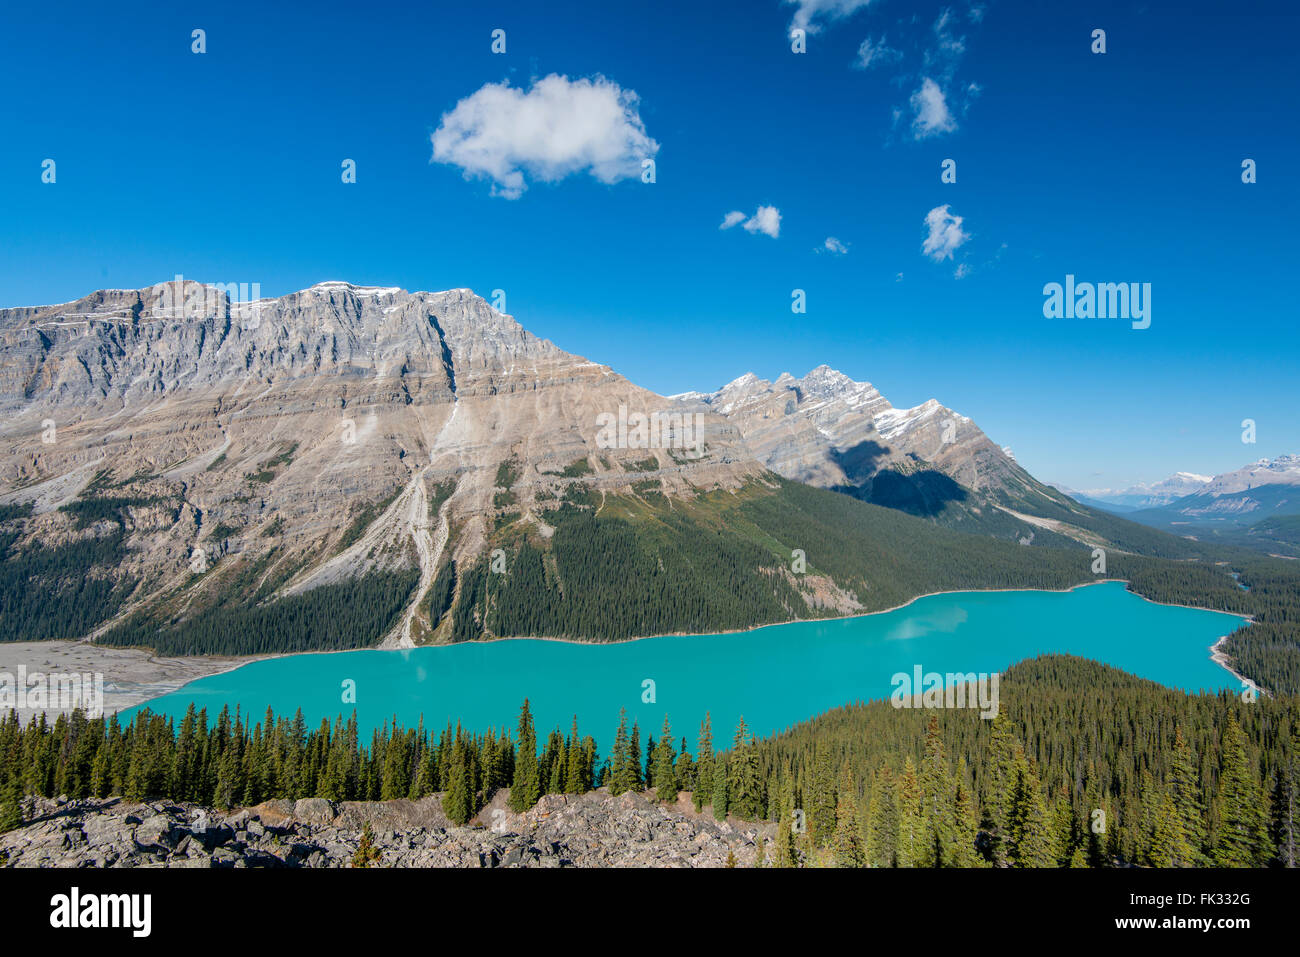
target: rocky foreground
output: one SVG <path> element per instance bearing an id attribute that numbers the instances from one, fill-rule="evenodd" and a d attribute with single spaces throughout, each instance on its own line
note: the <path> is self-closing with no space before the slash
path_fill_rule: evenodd
<path id="1" fill-rule="evenodd" d="M 166 801 L 130 803 L 118 798 L 102 800 L 37 800 L 24 826 L 0 835 L 0 865 L 12 867 L 346 867 L 359 866 L 402 867 L 716 867 L 753 865 L 760 841 L 770 843 L 774 826 L 721 821 L 695 813 L 686 794 L 674 805 L 661 805 L 633 792 L 614 797 L 602 790 L 580 795 L 548 795 L 527 813 L 515 814 L 506 806 L 507 793 L 499 793 L 468 827 L 451 825 L 436 797 L 382 802 L 331 802 L 323 799 L 275 800 L 229 813 Z M 359 852 L 367 824 L 370 828 L 369 853 Z"/>

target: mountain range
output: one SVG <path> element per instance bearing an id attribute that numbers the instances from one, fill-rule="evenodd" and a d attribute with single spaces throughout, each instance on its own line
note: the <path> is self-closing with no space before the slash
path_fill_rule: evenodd
<path id="1" fill-rule="evenodd" d="M 1210 477 L 1182 471 L 1162 482 L 1135 486 L 1119 491 L 1101 489 L 1083 492 L 1061 489 L 1083 504 L 1115 512 L 1131 520 L 1183 536 L 1205 538 L 1245 546 L 1288 557 L 1300 557 L 1300 454 L 1260 459 L 1241 468 Z"/>
<path id="2" fill-rule="evenodd" d="M 429 293 L 328 282 L 281 297 L 242 302 L 223 289 L 180 279 L 141 290 L 102 290 L 71 303 L 0 311 L 0 639 L 81 637 L 181 654 L 412 644 L 530 634 L 602 639 L 725 628 L 889 607 L 928 591 L 959 587 L 1059 587 L 1088 579 L 1089 548 L 1187 558 L 1179 540 L 1079 503 L 1032 477 L 969 419 L 935 401 L 897 410 L 875 388 L 826 367 L 768 382 L 747 374 L 715 392 L 662 397 L 534 335 L 467 289 Z"/>
<path id="3" fill-rule="evenodd" d="M 1162 481 L 1153 483 L 1141 483 L 1122 489 L 1092 489 L 1079 492 L 1060 486 L 1055 486 L 1073 497 L 1099 503 L 1101 507 L 1121 511 L 1129 511 L 1141 508 L 1160 507 L 1200 490 L 1213 480 L 1212 476 L 1180 471 Z"/>

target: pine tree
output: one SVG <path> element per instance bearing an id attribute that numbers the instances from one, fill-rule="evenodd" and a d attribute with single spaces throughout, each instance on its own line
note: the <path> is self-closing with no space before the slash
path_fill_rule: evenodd
<path id="1" fill-rule="evenodd" d="M 979 819 L 978 802 L 968 782 L 969 776 L 964 756 L 959 759 L 955 775 L 954 800 L 956 811 L 956 829 L 951 860 L 952 866 L 965 868 L 985 866 L 988 862 L 980 855 L 977 844 L 979 833 Z"/>
<path id="2" fill-rule="evenodd" d="M 846 759 L 842 767 L 838 789 L 836 811 L 836 820 L 832 842 L 833 859 L 837 867 L 861 868 L 866 862 L 861 838 L 858 808 L 858 798 L 850 765 Z"/>
<path id="3" fill-rule="evenodd" d="M 955 793 L 943 746 L 937 715 L 930 714 L 924 745 L 924 758 L 919 774 L 922 801 L 923 839 L 920 862 L 923 866 L 942 867 L 950 864 L 956 829 Z"/>
<path id="4" fill-rule="evenodd" d="M 590 785 L 586 768 L 586 753 L 582 742 L 578 736 L 578 722 L 575 714 L 568 743 L 568 747 L 566 759 L 566 775 L 564 783 L 564 792 L 570 794 L 580 794 L 589 789 Z"/>
<path id="5" fill-rule="evenodd" d="M 917 867 L 924 858 L 924 823 L 922 819 L 922 796 L 914 763 L 910 756 L 905 760 L 904 771 L 899 783 L 897 795 L 898 812 L 897 867 Z"/>
<path id="6" fill-rule="evenodd" d="M 368 868 L 379 859 L 382 853 L 379 848 L 375 847 L 372 825 L 368 821 L 364 826 L 358 845 L 352 859 L 352 867 L 357 868 Z"/>
<path id="7" fill-rule="evenodd" d="M 733 747 L 732 762 L 727 787 L 729 812 L 745 820 L 755 820 L 761 815 L 763 806 L 763 785 L 758 755 L 742 716 L 739 721 Z"/>
<path id="8" fill-rule="evenodd" d="M 1050 828 L 1051 852 L 1057 866 L 1066 867 L 1073 855 L 1075 847 L 1076 825 L 1073 808 L 1063 787 L 1059 791 L 1051 813 Z"/>
<path id="9" fill-rule="evenodd" d="M 697 812 L 702 811 L 703 807 L 711 803 L 712 785 L 714 773 L 714 756 L 711 733 L 711 717 L 707 711 L 705 718 L 701 725 L 697 742 L 696 786 L 693 795 L 693 805 Z"/>
<path id="10" fill-rule="evenodd" d="M 1008 857 L 1013 866 L 1025 868 L 1053 867 L 1048 822 L 1039 780 L 1035 771 L 1021 748 L 1017 748 L 1013 768 L 1009 804 L 1006 809 L 1007 831 L 1009 844 Z"/>
<path id="11" fill-rule="evenodd" d="M 1179 811 L 1171 794 L 1166 792 L 1161 796 L 1152 796 L 1154 801 L 1159 801 L 1154 814 L 1148 860 L 1150 866 L 1161 868 L 1186 867 L 1195 855 L 1192 847 L 1187 843 L 1185 831 L 1181 825 Z"/>
<path id="12" fill-rule="evenodd" d="M 835 773 L 828 747 L 818 743 L 814 748 L 812 767 L 811 785 L 806 794 L 806 822 L 813 844 L 820 846 L 828 845 L 836 829 L 837 815 L 837 803 Z"/>
<path id="13" fill-rule="evenodd" d="M 515 767 L 509 800 L 509 807 L 518 814 L 535 806 L 541 795 L 541 782 L 537 751 L 536 735 L 529 707 L 529 702 L 526 698 L 521 709 L 518 730 L 518 742 Z"/>
<path id="14" fill-rule="evenodd" d="M 991 848 L 995 864 L 1005 864 L 1007 857 L 1008 809 L 1011 803 L 1014 780 L 1016 751 L 1019 745 L 1011 729 L 1010 721 L 1005 711 L 1000 711 L 992 721 L 990 739 L 986 754 L 986 763 L 988 780 L 985 804 L 988 822 L 991 830 Z"/>
<path id="15" fill-rule="evenodd" d="M 714 759 L 713 779 L 711 789 L 711 803 L 714 816 L 716 820 L 725 821 L 728 815 L 729 805 L 728 782 L 729 782 L 728 763 L 725 755 L 719 755 Z"/>
<path id="16" fill-rule="evenodd" d="M 1222 738 L 1218 795 L 1217 838 L 1213 853 L 1214 865 L 1220 867 L 1251 867 L 1259 863 L 1264 841 L 1264 818 L 1262 796 L 1250 770 L 1245 749 L 1245 736 L 1233 713 L 1229 711 Z"/>
<path id="17" fill-rule="evenodd" d="M 665 715 L 662 731 L 656 750 L 654 770 L 654 784 L 658 801 L 675 804 L 678 794 L 674 762 L 674 755 L 671 732 L 668 716 Z"/>
<path id="18" fill-rule="evenodd" d="M 392 732 L 383 751 L 383 766 L 381 792 L 381 800 L 393 800 L 406 797 L 410 788 L 410 782 L 407 772 L 407 755 L 404 737 L 399 734 L 395 719 Z"/>
<path id="19" fill-rule="evenodd" d="M 109 795 L 112 785 L 111 748 L 105 744 L 97 748 L 92 764 L 91 777 L 91 795 L 100 798 L 105 798 Z"/>
<path id="20" fill-rule="evenodd" d="M 680 749 L 677 755 L 674 769 L 676 786 L 679 791 L 693 792 L 696 787 L 696 770 L 693 758 L 688 751 L 686 737 L 681 737 L 680 742 Z"/>
<path id="21" fill-rule="evenodd" d="M 792 825 L 792 818 L 787 814 L 782 817 L 778 825 L 773 860 L 773 868 L 792 868 L 797 866 L 797 856 Z"/>
<path id="22" fill-rule="evenodd" d="M 1300 833 L 1300 824 L 1297 820 L 1300 802 L 1300 723 L 1293 730 L 1282 760 L 1275 773 L 1271 803 L 1270 835 L 1276 852 L 1274 864 L 1286 868 L 1295 868 L 1300 862 Z"/>
<path id="23" fill-rule="evenodd" d="M 467 748 L 462 737 L 458 735 L 452 747 L 451 759 L 448 772 L 448 789 L 442 799 L 442 806 L 449 819 L 456 825 L 464 826 L 475 813 L 475 801 Z"/>
<path id="24" fill-rule="evenodd" d="M 567 775 L 566 766 L 567 750 L 562 736 L 557 728 L 549 737 L 544 759 L 541 766 L 544 770 L 542 777 L 547 784 L 545 793 L 563 793 L 564 785 Z"/>
<path id="25" fill-rule="evenodd" d="M 634 719 L 629 739 L 628 749 L 627 772 L 630 777 L 630 790 L 641 791 L 644 787 L 644 778 L 642 770 L 642 763 L 639 724 Z"/>
<path id="26" fill-rule="evenodd" d="M 612 760 L 610 793 L 615 796 L 638 789 L 638 772 L 639 756 L 635 750 L 628 732 L 626 711 L 621 710 L 619 727 L 616 736 Z"/>
<path id="27" fill-rule="evenodd" d="M 868 806 L 867 843 L 866 852 L 869 865 L 873 867 L 897 867 L 898 859 L 897 849 L 900 825 L 894 776 L 888 767 L 883 767 L 876 776 Z"/>
<path id="28" fill-rule="evenodd" d="M 0 832 L 10 831 L 23 825 L 23 794 L 21 780 L 17 773 L 10 773 L 6 782 L 0 790 Z"/>
<path id="29" fill-rule="evenodd" d="M 1195 756 L 1186 742 L 1180 726 L 1176 726 L 1173 750 L 1165 781 L 1166 789 L 1173 809 L 1172 832 L 1169 846 L 1172 854 L 1170 867 L 1196 867 L 1206 862 L 1203 851 L 1206 839 L 1203 803 Z"/>

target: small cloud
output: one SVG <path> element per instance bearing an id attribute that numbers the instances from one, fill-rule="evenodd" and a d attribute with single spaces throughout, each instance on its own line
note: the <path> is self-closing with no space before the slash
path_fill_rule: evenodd
<path id="1" fill-rule="evenodd" d="M 863 40 L 858 50 L 857 57 L 853 63 L 854 68 L 865 70 L 878 66 L 882 66 L 901 59 L 903 55 L 901 51 L 887 45 L 883 36 L 878 40 L 873 40 L 869 37 Z"/>
<path id="2" fill-rule="evenodd" d="M 971 22 L 978 23 L 982 22 L 987 8 L 982 4 L 974 4 L 968 12 L 968 16 Z"/>
<path id="3" fill-rule="evenodd" d="M 819 20 L 829 22 L 847 17 L 868 6 L 871 0 L 783 0 L 788 5 L 798 6 L 790 25 L 791 30 L 802 29 L 809 34 L 817 33 L 821 27 Z"/>
<path id="4" fill-rule="evenodd" d="M 900 272 L 896 274 L 895 282 L 902 282 L 904 278 L 904 273 Z"/>
<path id="5" fill-rule="evenodd" d="M 969 275 L 971 270 L 969 265 L 966 263 L 962 263 L 957 266 L 954 272 L 954 277 L 959 280 Z"/>
<path id="6" fill-rule="evenodd" d="M 845 255 L 848 251 L 848 245 L 834 237 L 827 237 L 822 246 L 817 250 L 839 255 Z"/>
<path id="7" fill-rule="evenodd" d="M 963 218 L 950 213 L 950 206 L 946 204 L 940 207 L 935 207 L 926 214 L 924 221 L 929 233 L 923 242 L 922 253 L 937 262 L 947 259 L 952 259 L 954 252 L 971 237 L 962 228 Z"/>
<path id="8" fill-rule="evenodd" d="M 779 209 L 773 206 L 759 206 L 754 216 L 744 224 L 743 228 L 750 232 L 760 232 L 775 239 L 779 234 L 781 215 Z"/>
<path id="9" fill-rule="evenodd" d="M 919 140 L 955 130 L 957 125 L 949 110 L 944 93 L 940 87 L 933 79 L 925 77 L 919 89 L 911 95 L 910 104 L 915 114 L 912 123 L 913 135 Z"/>
<path id="10" fill-rule="evenodd" d="M 527 188 L 529 178 L 550 183 L 583 171 L 605 184 L 640 176 L 643 161 L 656 155 L 660 145 L 648 136 L 639 113 L 639 97 L 602 76 L 576 80 L 553 74 L 535 82 L 527 91 L 502 83 L 489 83 L 456 104 L 432 135 L 433 161 L 459 166 L 467 178 L 487 178 L 493 182 L 492 194 L 516 200 Z"/>
<path id="11" fill-rule="evenodd" d="M 759 206 L 753 216 L 748 218 L 742 213 L 738 211 L 733 211 L 726 214 L 719 229 L 728 229 L 742 222 L 745 230 L 752 233 L 762 233 L 776 239 L 779 234 L 781 215 L 779 209 L 773 206 Z"/>
<path id="12" fill-rule="evenodd" d="M 955 18 L 951 8 L 945 8 L 940 14 L 933 26 L 935 45 L 924 52 L 924 69 L 938 74 L 946 81 L 950 80 L 966 50 L 965 37 L 954 36 L 950 28 Z"/>

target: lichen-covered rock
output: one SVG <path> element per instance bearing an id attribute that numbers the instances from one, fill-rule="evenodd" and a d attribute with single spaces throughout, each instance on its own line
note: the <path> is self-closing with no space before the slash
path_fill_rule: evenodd
<path id="1" fill-rule="evenodd" d="M 0 863 L 18 867 L 351 867 L 367 824 L 378 856 L 371 867 L 724 867 L 732 857 L 740 867 L 753 864 L 759 843 L 773 840 L 775 825 L 716 821 L 708 814 L 695 814 L 686 795 L 668 807 L 634 792 L 615 797 L 602 790 L 580 795 L 547 795 L 533 808 L 519 815 L 508 810 L 508 792 L 498 792 L 469 827 L 456 827 L 447 820 L 438 797 L 382 802 L 275 801 L 229 813 L 168 802 L 128 803 L 119 799 L 56 802 L 37 799 L 25 826 L 0 835 Z"/>

